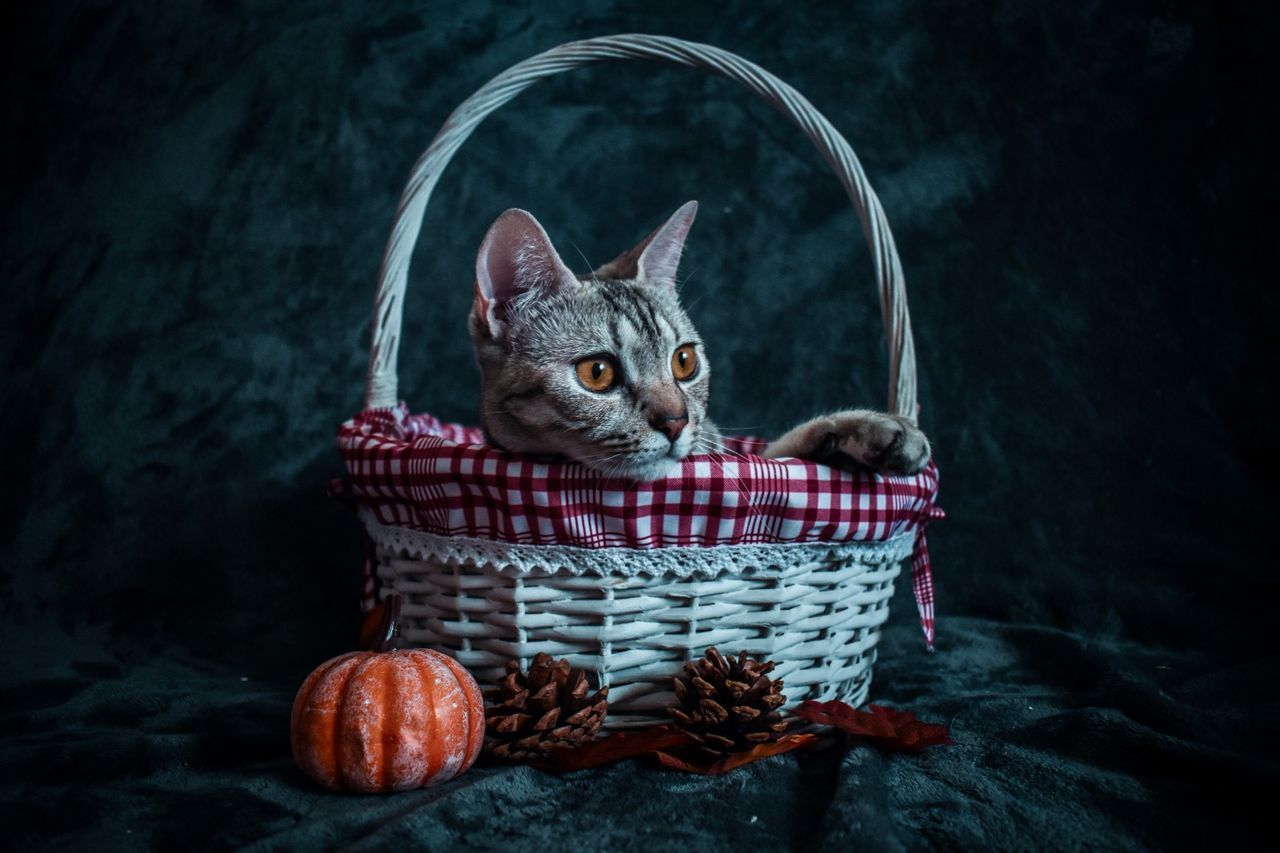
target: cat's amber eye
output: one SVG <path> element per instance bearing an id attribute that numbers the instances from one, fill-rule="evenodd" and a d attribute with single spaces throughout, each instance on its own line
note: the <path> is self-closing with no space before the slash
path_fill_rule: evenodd
<path id="1" fill-rule="evenodd" d="M 585 388 L 594 392 L 604 392 L 613 387 L 617 379 L 617 371 L 612 361 L 603 357 L 596 356 L 583 359 L 576 363 L 575 369 L 578 379 Z"/>
<path id="2" fill-rule="evenodd" d="M 674 377 L 678 380 L 685 381 L 694 377 L 698 371 L 698 360 L 696 350 L 693 345 L 686 344 L 678 348 L 673 355 L 671 364 Z"/>

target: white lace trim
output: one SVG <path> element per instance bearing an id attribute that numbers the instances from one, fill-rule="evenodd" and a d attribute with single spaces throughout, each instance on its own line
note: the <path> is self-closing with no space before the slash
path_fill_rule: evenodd
<path id="1" fill-rule="evenodd" d="M 717 576 L 724 573 L 747 574 L 775 567 L 787 568 L 802 564 L 832 562 L 857 562 L 871 566 L 904 560 L 913 552 L 915 529 L 888 540 L 875 542 L 746 544 L 703 547 L 690 546 L 643 549 L 612 547 L 595 549 L 561 545 L 528 545 L 459 536 L 442 536 L 422 531 L 380 524 L 368 511 L 361 510 L 361 519 L 376 545 L 414 559 L 429 559 L 449 565 L 469 565 L 521 573 L 568 573 L 578 575 L 662 576 Z"/>

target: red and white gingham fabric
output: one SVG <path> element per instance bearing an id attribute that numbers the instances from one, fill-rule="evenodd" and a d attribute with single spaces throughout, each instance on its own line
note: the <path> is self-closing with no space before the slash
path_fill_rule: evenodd
<path id="1" fill-rule="evenodd" d="M 521 544 L 611 548 L 704 547 L 741 544 L 885 541 L 919 527 L 912 563 L 913 588 L 929 648 L 934 640 L 933 586 L 923 527 L 944 515 L 935 504 L 939 475 L 932 462 L 919 474 L 907 477 L 845 472 L 809 461 L 766 459 L 756 455 L 767 443 L 757 438 L 726 438 L 727 454 L 697 454 L 684 459 L 677 474 L 649 483 L 606 478 L 579 464 L 502 451 L 485 444 L 481 430 L 443 422 L 428 414 L 411 415 L 403 402 L 398 407 L 369 409 L 342 425 L 337 441 L 347 466 L 350 492 L 380 523 L 445 536 L 463 536 Z"/>

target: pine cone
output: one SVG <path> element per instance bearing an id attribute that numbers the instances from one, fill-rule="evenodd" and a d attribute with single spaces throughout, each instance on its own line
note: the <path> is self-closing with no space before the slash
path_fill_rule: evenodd
<path id="1" fill-rule="evenodd" d="M 571 668 L 566 659 L 554 660 L 546 652 L 534 656 L 527 675 L 520 671 L 519 663 L 513 660 L 506 664 L 507 673 L 493 690 L 486 691 L 486 698 L 492 701 L 486 712 L 485 751 L 498 758 L 513 761 L 537 761 L 555 749 L 575 747 L 590 741 L 598 731 L 607 713 L 607 686 L 591 697 L 585 670 Z"/>
<path id="2" fill-rule="evenodd" d="M 785 702 L 782 680 L 773 680 L 767 677 L 776 665 L 772 662 L 762 663 L 741 652 L 737 658 L 725 658 L 713 647 L 707 650 L 703 659 L 684 664 L 685 675 L 675 677 L 674 689 L 678 702 L 667 709 L 677 726 L 697 741 L 703 751 L 716 757 L 751 748 L 760 743 L 778 739 L 788 726 L 777 709 Z"/>

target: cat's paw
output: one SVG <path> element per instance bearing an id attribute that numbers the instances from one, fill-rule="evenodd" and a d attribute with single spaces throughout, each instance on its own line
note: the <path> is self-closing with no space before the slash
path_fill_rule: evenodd
<path id="1" fill-rule="evenodd" d="M 826 419 L 830 424 L 824 451 L 849 457 L 861 464 L 881 473 L 910 475 L 920 472 L 927 464 L 931 454 L 929 443 L 923 432 L 907 418 L 879 412 L 851 411 L 838 413 Z"/>

